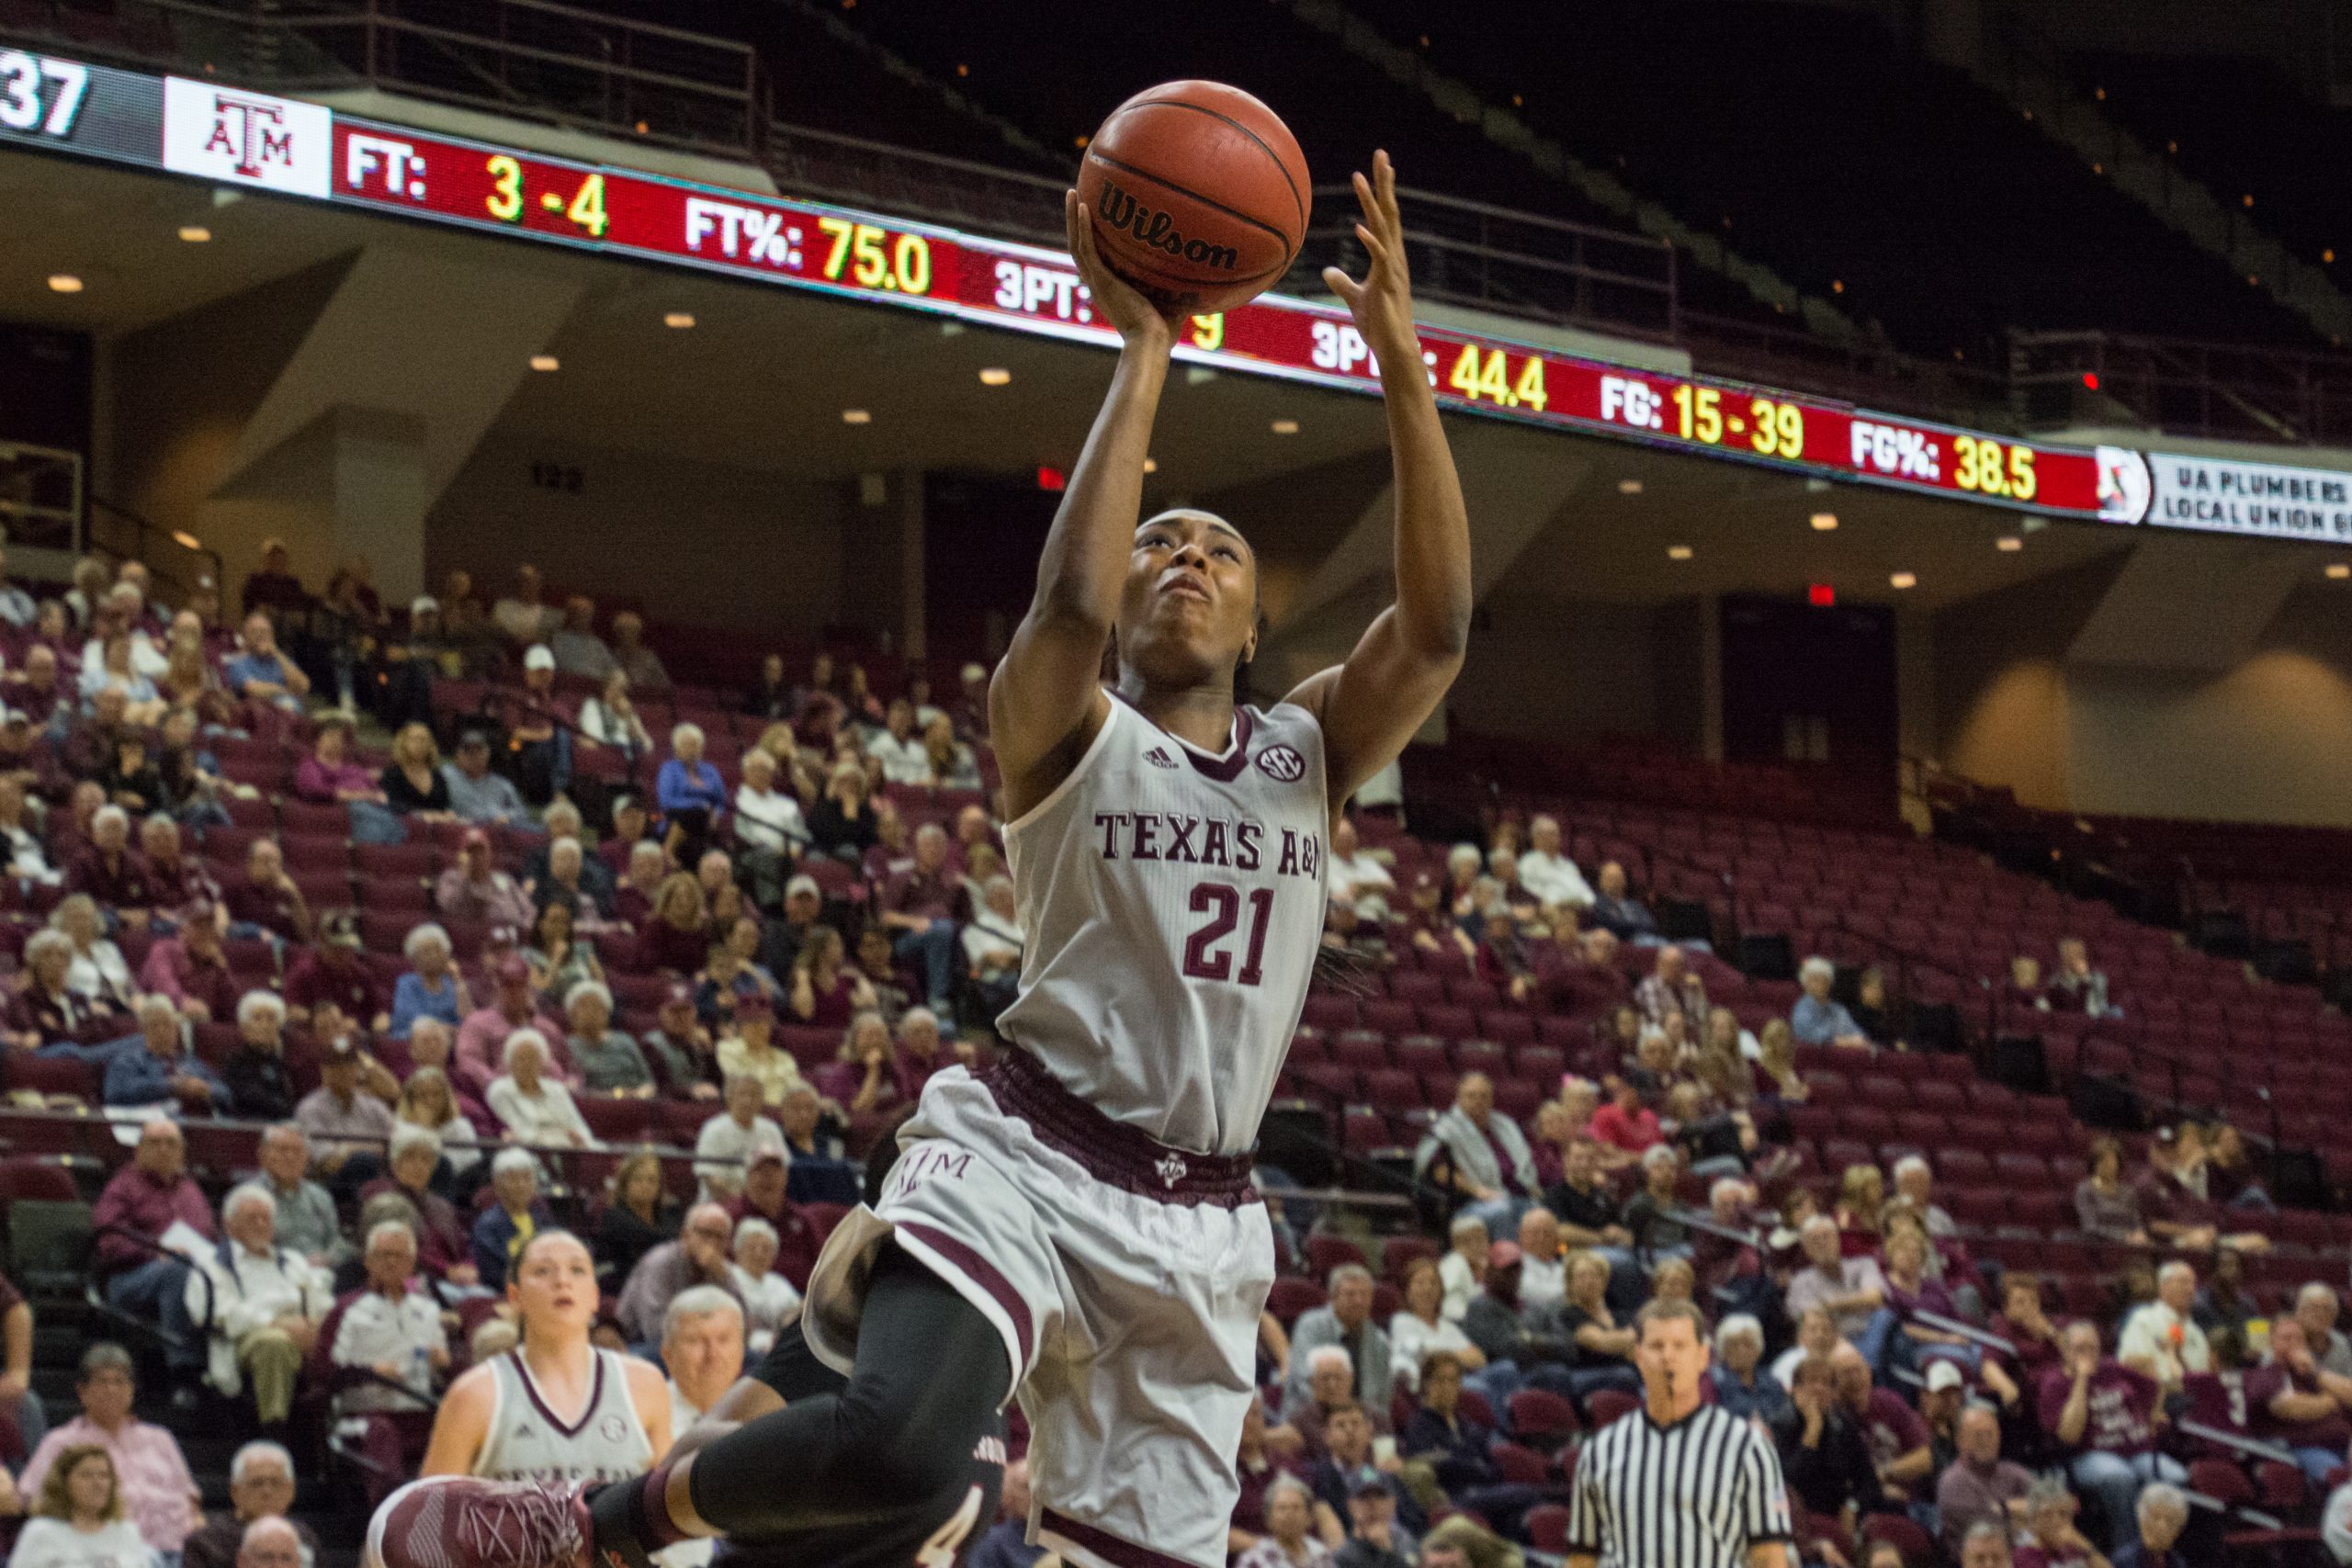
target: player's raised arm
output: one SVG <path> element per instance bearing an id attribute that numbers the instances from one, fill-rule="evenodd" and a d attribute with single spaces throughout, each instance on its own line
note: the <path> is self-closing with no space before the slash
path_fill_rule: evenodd
<path id="1" fill-rule="evenodd" d="M 1391 439 L 1396 506 L 1394 558 L 1396 601 L 1374 619 L 1344 663 L 1308 677 L 1288 699 L 1317 712 L 1324 732 L 1329 797 L 1335 811 L 1351 793 L 1397 755 L 1442 699 L 1462 665 L 1473 604 L 1469 533 L 1464 502 L 1411 320 L 1411 300 L 1393 164 L 1381 151 L 1369 178 L 1359 172 L 1352 182 L 1364 217 L 1355 231 L 1370 255 L 1369 271 L 1360 283 L 1335 267 L 1325 269 L 1324 279 L 1350 308 L 1358 329 L 1378 359 Z"/>
<path id="2" fill-rule="evenodd" d="M 1065 198 L 1070 250 L 1091 295 L 1091 308 L 1119 330 L 1124 345 L 1108 393 L 1072 475 L 1043 548 L 1035 597 L 990 683 L 990 736 L 1014 817 L 1026 811 L 1061 782 L 1099 728 L 1104 699 L 1099 686 L 1102 660 L 1116 616 L 1139 515 L 1144 463 L 1170 362 L 1173 328 L 1137 292 L 1110 272 L 1095 253 L 1089 215 L 1072 190 Z"/>

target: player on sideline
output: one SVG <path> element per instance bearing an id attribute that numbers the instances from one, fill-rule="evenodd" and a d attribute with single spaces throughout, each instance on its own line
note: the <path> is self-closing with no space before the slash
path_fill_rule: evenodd
<path id="1" fill-rule="evenodd" d="M 671 1445 L 669 1393 L 662 1372 L 650 1362 L 594 1347 L 589 1337 L 600 1296 L 590 1250 L 569 1231 L 543 1230 L 524 1246 L 513 1269 L 507 1294 L 521 1314 L 521 1340 L 515 1348 L 468 1371 L 454 1383 L 438 1409 L 420 1473 L 424 1476 L 475 1476 L 512 1482 L 559 1483 L 614 1482 L 641 1473 Z"/>
<path id="2" fill-rule="evenodd" d="M 1043 550 L 1035 597 L 990 685 L 991 734 L 1009 800 L 1008 853 L 1030 942 L 1018 997 L 999 1025 L 1015 1047 L 983 1077 L 953 1067 L 930 1080 L 878 1204 L 854 1212 L 831 1235 L 809 1282 L 803 1326 L 814 1352 L 850 1378 L 844 1393 L 793 1399 L 636 1482 L 593 1489 L 421 1481 L 389 1498 L 369 1528 L 372 1568 L 641 1568 L 650 1552 L 681 1539 L 719 1534 L 779 1558 L 793 1532 L 926 1521 L 925 1565 L 954 1560 L 977 1450 L 1016 1393 L 1031 1421 L 1032 1535 L 1081 1568 L 1221 1568 L 1237 1484 L 1232 1464 L 1252 1383 L 1255 1327 L 1273 1274 L 1270 1225 L 1251 1184 L 1250 1154 L 1310 977 L 1326 905 L 1325 847 L 1334 810 L 1398 753 L 1445 694 L 1461 664 L 1473 601 L 1467 517 L 1415 334 L 1393 168 L 1384 152 L 1356 182 L 1368 276 L 1324 275 L 1380 361 L 1394 457 L 1396 598 L 1348 656 L 1264 711 L 1235 705 L 1237 670 L 1256 652 L 1260 626 L 1258 563 L 1239 531 L 1198 510 L 1138 519 L 1145 463 L 1175 329 L 1099 261 L 1076 193 L 1065 198 L 1071 249 L 1096 309 L 1123 336 L 1119 366 Z"/>

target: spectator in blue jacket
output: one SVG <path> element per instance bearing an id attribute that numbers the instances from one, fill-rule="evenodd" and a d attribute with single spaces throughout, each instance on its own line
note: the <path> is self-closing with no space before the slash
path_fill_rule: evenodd
<path id="1" fill-rule="evenodd" d="M 227 1114 L 232 1111 L 232 1097 L 225 1082 L 187 1043 L 184 1022 L 171 998 L 154 992 L 139 997 L 135 1009 L 140 1035 L 119 1043 L 105 1067 L 103 1092 L 107 1105 L 150 1105 L 175 1100 L 189 1111 Z"/>
<path id="2" fill-rule="evenodd" d="M 673 756 L 662 763 L 656 777 L 656 795 L 662 812 L 679 839 L 674 843 L 682 863 L 693 863 L 730 804 L 730 797 L 718 769 L 705 759 L 706 735 L 700 728 L 691 723 L 679 723 L 672 731 Z"/>
<path id="3" fill-rule="evenodd" d="M 492 1167 L 492 1186 L 497 1201 L 485 1208 L 472 1227 L 471 1250 L 481 1285 L 495 1292 L 504 1292 L 511 1262 L 539 1230 L 554 1224 L 551 1213 L 538 1199 L 538 1167 L 536 1159 L 526 1149 L 506 1148 L 494 1157 Z"/>
<path id="4" fill-rule="evenodd" d="M 1805 1044 L 1864 1047 L 1870 1043 L 1846 1006 L 1831 998 L 1830 992 L 1835 980 L 1835 967 L 1827 958 L 1816 955 L 1806 959 L 1800 968 L 1799 978 L 1803 992 L 1793 1006 L 1789 1021 L 1795 1042 Z"/>

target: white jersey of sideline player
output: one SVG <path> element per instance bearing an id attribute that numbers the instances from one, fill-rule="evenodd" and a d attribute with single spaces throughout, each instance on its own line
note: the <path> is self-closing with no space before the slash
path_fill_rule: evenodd
<path id="1" fill-rule="evenodd" d="M 1059 786 L 1004 833 L 1026 944 L 1019 997 L 1000 1018 L 999 1032 L 1034 1055 L 1066 1089 L 1106 1114 L 1177 1148 L 1232 1156 L 1249 1152 L 1302 1010 L 1324 926 L 1329 815 L 1322 735 L 1315 717 L 1294 705 L 1236 709 L 1227 750 L 1213 756 L 1170 734 L 1114 696 L 1098 736 Z"/>
<path id="2" fill-rule="evenodd" d="M 619 1481 L 645 1472 L 672 1444 L 669 1395 L 664 1375 L 650 1362 L 594 1348 L 588 1337 L 600 1294 L 586 1246 L 569 1232 L 548 1229 L 526 1243 L 510 1273 L 508 1295 L 521 1315 L 522 1344 L 457 1379 L 438 1409 L 420 1473 L 556 1483 Z"/>
<path id="3" fill-rule="evenodd" d="M 487 1433 L 471 1469 L 474 1474 L 493 1479 L 599 1483 L 624 1480 L 648 1472 L 656 1455 L 653 1445 L 630 1394 L 628 1358 L 609 1350 L 591 1348 L 594 1359 L 589 1401 L 574 1421 L 560 1418 L 516 1348 L 489 1362 L 493 1381 L 492 1406 Z"/>

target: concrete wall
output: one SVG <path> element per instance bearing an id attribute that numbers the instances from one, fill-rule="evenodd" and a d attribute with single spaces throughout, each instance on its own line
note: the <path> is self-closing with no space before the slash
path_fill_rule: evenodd
<path id="1" fill-rule="evenodd" d="M 433 581 L 462 566 L 488 597 L 503 591 L 516 562 L 535 561 L 556 586 L 640 605 L 652 618 L 741 631 L 807 633 L 839 617 L 844 599 L 843 561 L 854 535 L 887 536 L 891 560 L 896 561 L 898 518 L 891 507 L 864 508 L 850 489 L 736 468 L 602 451 L 492 430 L 427 514 L 426 558 Z M 533 480 L 534 463 L 579 471 L 581 489 L 549 488 Z"/>

